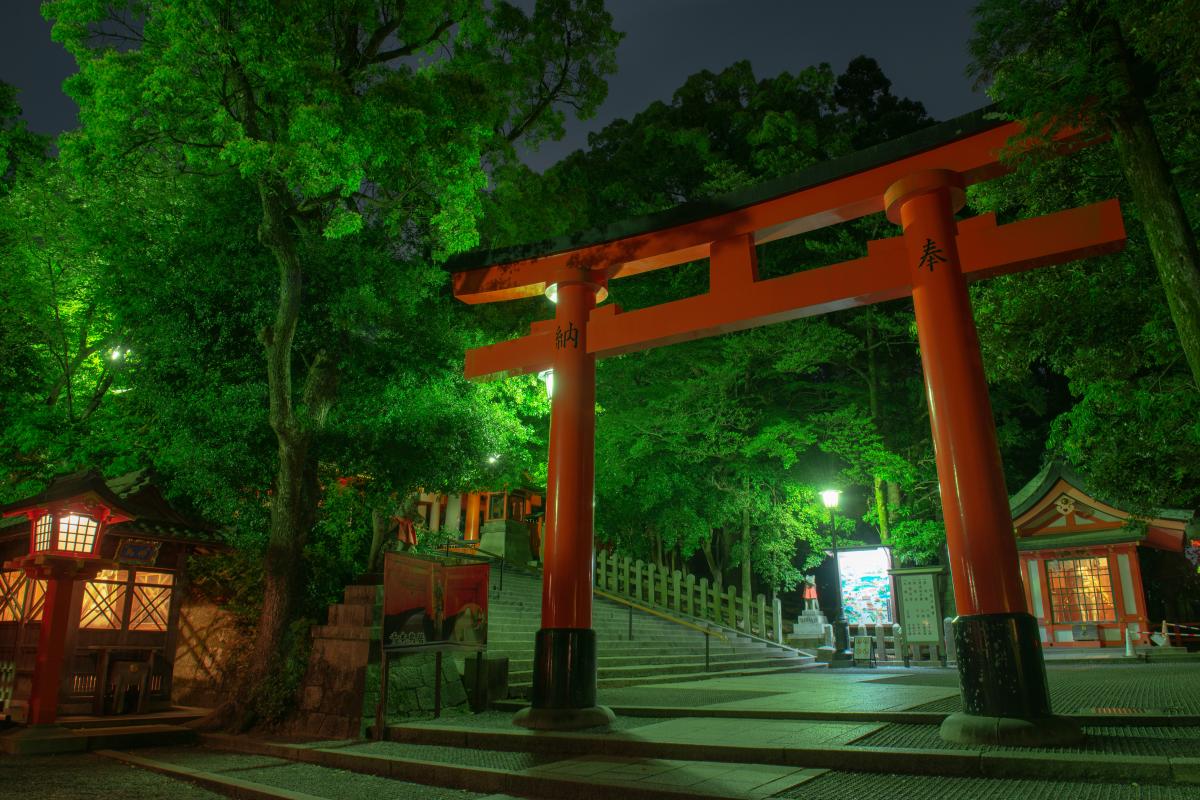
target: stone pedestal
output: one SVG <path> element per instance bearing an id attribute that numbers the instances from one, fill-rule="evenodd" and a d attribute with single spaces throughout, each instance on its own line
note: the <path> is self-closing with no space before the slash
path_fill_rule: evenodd
<path id="1" fill-rule="evenodd" d="M 535 558 L 531 550 L 529 528 L 525 524 L 503 519 L 487 521 L 482 527 L 479 550 L 493 555 L 502 557 L 509 563 L 523 567 Z"/>
<path id="2" fill-rule="evenodd" d="M 824 629 L 827 624 L 825 616 L 818 609 L 812 608 L 804 611 L 797 619 L 793 627 L 792 633 L 787 637 L 788 644 L 798 647 L 818 647 L 824 643 Z"/>

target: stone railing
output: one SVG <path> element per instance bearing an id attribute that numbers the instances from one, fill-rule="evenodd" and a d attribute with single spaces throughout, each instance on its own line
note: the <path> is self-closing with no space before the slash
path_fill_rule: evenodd
<path id="1" fill-rule="evenodd" d="M 670 610 L 678 614 L 706 620 L 775 642 L 783 642 L 782 615 L 778 597 L 769 601 L 761 592 L 755 598 L 741 597 L 736 586 L 730 585 L 722 591 L 706 578 L 697 579 L 693 574 L 684 575 L 678 570 L 668 570 L 655 564 L 618 556 L 601 551 L 596 559 L 595 588 L 652 606 Z"/>

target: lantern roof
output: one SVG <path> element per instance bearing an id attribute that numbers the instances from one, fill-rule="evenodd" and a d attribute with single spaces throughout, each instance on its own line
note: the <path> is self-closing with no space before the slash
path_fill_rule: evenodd
<path id="1" fill-rule="evenodd" d="M 106 506 L 114 515 L 131 519 L 137 516 L 117 494 L 113 492 L 99 473 L 92 469 L 54 478 L 44 490 L 33 496 L 0 507 L 0 515 L 5 517 L 16 516 L 28 511 L 49 507 L 72 501 L 77 501 L 85 504 Z"/>
<path id="2" fill-rule="evenodd" d="M 155 484 L 153 472 L 142 469 L 106 480 L 97 471 L 85 471 L 55 478 L 43 491 L 31 497 L 0 507 L 0 517 L 19 513 L 24 509 L 34 509 L 79 496 L 89 494 L 130 519 L 114 525 L 111 531 L 141 538 L 201 545 L 219 544 L 221 530 L 215 525 L 182 514 L 169 503 Z M 20 530 L 27 530 L 28 521 L 22 519 L 0 519 L 0 540 Z"/>

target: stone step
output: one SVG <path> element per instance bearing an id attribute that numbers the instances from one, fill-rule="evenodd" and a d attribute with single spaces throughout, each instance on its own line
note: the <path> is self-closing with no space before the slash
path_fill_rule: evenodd
<path id="1" fill-rule="evenodd" d="M 649 656 L 632 654 L 624 655 L 609 655 L 602 653 L 598 655 L 598 663 L 601 669 L 608 667 L 644 667 L 704 663 L 704 653 L 696 653 Z M 520 656 L 509 655 L 509 665 L 510 675 L 517 671 L 531 669 L 534 655 L 530 652 Z M 747 660 L 746 654 L 734 653 L 719 654 L 711 653 L 709 659 L 712 664 L 738 663 Z M 805 658 L 801 656 L 791 657 L 780 655 L 775 658 Z M 489 651 L 489 655 L 495 656 L 500 654 Z"/>
<path id="2" fill-rule="evenodd" d="M 597 640 L 599 655 L 662 656 L 687 655 L 704 652 L 704 642 L 689 642 L 682 645 L 662 642 L 652 639 L 641 642 L 625 639 L 607 639 L 598 636 Z M 793 651 L 780 648 L 770 648 L 762 644 L 742 644 L 713 641 L 708 650 L 712 655 L 729 654 L 759 655 L 765 652 L 781 652 L 788 655 Z M 488 636 L 487 651 L 496 654 L 528 652 L 533 653 L 534 639 L 531 635 L 528 639 L 494 639 Z"/>
<path id="3" fill-rule="evenodd" d="M 745 800 L 790 794 L 803 784 L 819 776 L 823 770 L 785 764 L 772 765 L 663 759 L 649 756 L 606 755 L 600 762 L 592 758 L 585 749 L 592 745 L 593 737 L 580 737 L 581 748 L 560 758 L 542 752 L 535 756 L 507 746 L 502 749 L 386 742 L 290 745 L 238 737 L 212 735 L 204 737 L 207 747 L 300 763 L 311 769 L 322 769 L 330 774 L 314 774 L 306 789 L 314 792 L 327 785 L 339 785 L 338 797 L 350 796 L 345 790 L 365 774 L 469 791 L 490 797 L 585 798 L 589 800 Z M 269 781 L 272 769 L 246 767 L 244 758 L 222 775 L 232 782 Z M 178 763 L 184 759 L 171 753 L 154 753 L 154 759 Z M 419 796 L 406 785 L 398 782 L 394 796 Z M 648 780 L 650 776 L 673 772 L 672 779 Z M 247 794 L 217 789 L 231 796 L 255 796 Z M 316 800 L 312 794 L 296 800 Z M 371 796 L 385 796 L 378 788 Z M 211 770 L 211 757 L 203 766 Z M 458 731 L 460 742 L 465 733 Z"/>
<path id="4" fill-rule="evenodd" d="M 646 657 L 699 654 L 706 652 L 703 643 L 689 643 L 685 646 L 672 645 L 650 640 L 646 641 L 607 640 L 598 638 L 598 651 L 600 655 L 626 655 L 638 657 Z M 793 651 L 761 646 L 748 646 L 742 647 L 714 641 L 708 650 L 712 655 L 723 654 L 760 655 L 768 653 L 789 654 Z M 534 641 L 532 637 L 526 640 L 489 640 L 487 650 L 493 654 L 526 654 L 531 655 L 534 649 Z"/>
<path id="5" fill-rule="evenodd" d="M 702 663 L 697 672 L 655 676 L 643 676 L 612 678 L 598 678 L 598 688 L 621 688 L 630 686 L 651 685 L 658 683 L 672 683 L 704 680 L 716 677 L 750 676 L 797 672 L 812 669 L 826 669 L 826 665 L 814 663 L 798 658 L 793 665 L 754 669 L 714 669 L 703 671 Z M 527 697 L 531 687 L 530 681 L 516 683 L 509 681 L 509 697 Z"/>
<path id="6" fill-rule="evenodd" d="M 695 661 L 679 664 L 619 666 L 598 666 L 598 679 L 637 679 L 693 673 L 704 669 L 704 660 L 701 658 Z M 710 661 L 710 671 L 723 671 L 747 669 L 761 669 L 791 666 L 794 659 L 779 658 L 773 659 L 760 659 L 739 659 L 722 662 Z M 510 663 L 509 678 L 511 686 L 532 682 L 533 669 L 513 670 Z"/>

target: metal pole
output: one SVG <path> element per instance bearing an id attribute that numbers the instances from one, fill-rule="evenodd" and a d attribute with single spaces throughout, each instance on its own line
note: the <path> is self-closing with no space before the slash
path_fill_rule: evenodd
<path id="1" fill-rule="evenodd" d="M 834 622 L 842 620 L 844 612 L 844 601 L 840 576 L 840 567 L 839 552 L 837 538 L 835 517 L 836 509 L 831 506 L 830 511 L 832 547 L 835 567 L 835 580 L 837 591 L 837 611 Z"/>
<path id="2" fill-rule="evenodd" d="M 381 654 L 380 675 L 380 687 L 377 701 L 374 740 L 379 741 L 383 740 L 386 717 L 386 712 L 388 697 L 389 654 L 386 650 Z"/>
<path id="3" fill-rule="evenodd" d="M 841 584 L 839 550 L 837 541 L 836 522 L 836 510 L 835 506 L 830 506 L 831 543 L 834 561 L 837 604 L 836 614 L 832 623 L 834 634 L 834 652 L 831 665 L 846 666 L 851 659 L 850 650 L 849 628 L 844 616 L 844 598 Z"/>
<path id="4" fill-rule="evenodd" d="M 434 696 L 435 704 L 434 715 L 435 719 L 440 717 L 441 710 L 442 666 L 442 652 L 440 649 L 436 652 L 435 663 L 435 677 Z"/>

